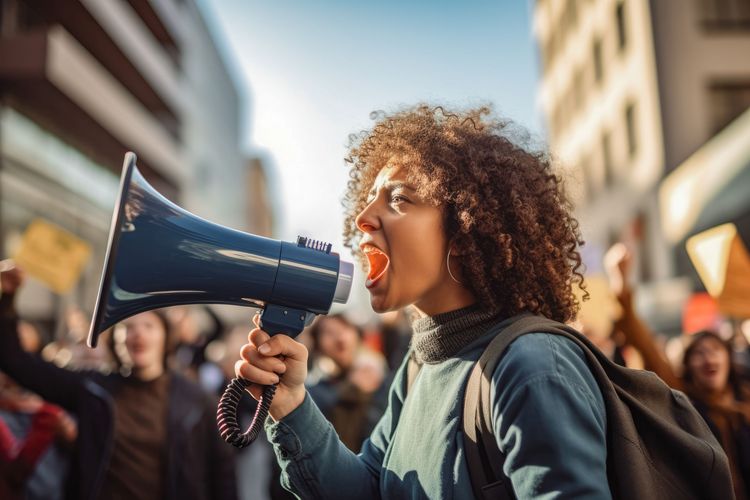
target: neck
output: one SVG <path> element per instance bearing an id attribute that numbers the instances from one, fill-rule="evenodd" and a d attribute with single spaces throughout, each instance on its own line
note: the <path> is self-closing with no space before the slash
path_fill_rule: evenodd
<path id="1" fill-rule="evenodd" d="M 456 286 L 433 297 L 428 297 L 413 305 L 419 317 L 433 316 L 467 307 L 476 303 L 476 298 L 470 291 L 462 286 Z"/>
<path id="2" fill-rule="evenodd" d="M 416 319 L 412 324 L 413 334 L 411 343 L 415 359 L 420 363 L 438 363 L 454 356 L 467 346 L 486 334 L 494 325 L 500 325 L 500 315 L 497 311 L 483 310 L 476 306 L 471 306 L 427 317 Z"/>
<path id="3" fill-rule="evenodd" d="M 159 377 L 164 373 L 164 367 L 160 364 L 156 364 L 143 367 L 133 367 L 133 376 L 142 381 L 146 382 L 154 380 Z"/>

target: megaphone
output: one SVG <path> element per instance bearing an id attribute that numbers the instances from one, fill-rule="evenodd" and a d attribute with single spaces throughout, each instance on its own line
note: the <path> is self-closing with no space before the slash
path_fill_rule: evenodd
<path id="1" fill-rule="evenodd" d="M 118 195 L 112 219 L 101 281 L 88 338 L 88 345 L 95 348 L 100 334 L 118 322 L 141 312 L 175 305 L 194 304 L 225 304 L 261 308 L 261 327 L 271 335 L 282 333 L 295 337 L 319 314 L 326 314 L 333 303 L 346 303 L 351 289 L 354 264 L 340 259 L 328 244 L 302 237 L 292 244 L 235 230 L 204 220 L 169 201 L 147 182 L 136 167 L 136 154 L 128 152 L 125 156 Z M 276 386 L 266 386 L 249 432 L 242 434 L 236 421 L 236 406 L 248 381 L 234 379 L 221 400 L 218 417 L 220 430 L 224 439 L 238 447 L 246 446 L 255 439 L 266 416 Z"/>

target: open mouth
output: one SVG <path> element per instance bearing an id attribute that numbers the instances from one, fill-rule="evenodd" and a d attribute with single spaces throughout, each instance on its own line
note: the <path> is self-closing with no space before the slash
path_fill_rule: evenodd
<path id="1" fill-rule="evenodd" d="M 366 284 L 368 288 L 376 283 L 385 273 L 389 265 L 389 259 L 387 255 L 375 247 L 371 246 L 366 246 L 363 251 L 368 261 L 369 267 Z"/>

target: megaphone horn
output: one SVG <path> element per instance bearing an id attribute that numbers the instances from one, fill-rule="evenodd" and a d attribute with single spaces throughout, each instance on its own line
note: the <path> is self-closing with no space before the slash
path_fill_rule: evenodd
<path id="1" fill-rule="evenodd" d="M 168 306 L 190 304 L 226 304 L 261 308 L 261 327 L 271 335 L 282 333 L 296 337 L 316 315 L 327 313 L 333 303 L 346 303 L 351 289 L 353 266 L 331 251 L 331 245 L 301 237 L 294 243 L 280 241 L 235 230 L 201 219 L 166 199 L 147 182 L 136 167 L 136 155 L 130 152 L 125 155 L 118 196 L 112 219 L 102 277 L 88 338 L 88 346 L 95 347 L 101 333 L 118 322 L 138 313 Z M 219 422 L 223 437 L 236 446 L 244 446 L 252 442 L 248 433 L 241 434 L 236 424 L 236 415 L 228 416 L 233 410 L 225 402 L 238 399 L 237 390 L 244 388 L 243 381 L 235 379 L 226 392 L 219 410 Z M 269 386 L 257 408 L 269 407 L 275 387 Z M 266 416 L 256 413 L 252 425 L 261 424 Z"/>

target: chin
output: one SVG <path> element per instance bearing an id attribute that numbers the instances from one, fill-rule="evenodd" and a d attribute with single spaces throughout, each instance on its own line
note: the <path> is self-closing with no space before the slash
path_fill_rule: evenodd
<path id="1" fill-rule="evenodd" d="M 384 313 L 400 309 L 401 306 L 389 304 L 384 297 L 380 296 L 371 296 L 370 301 L 371 307 L 375 313 Z"/>

